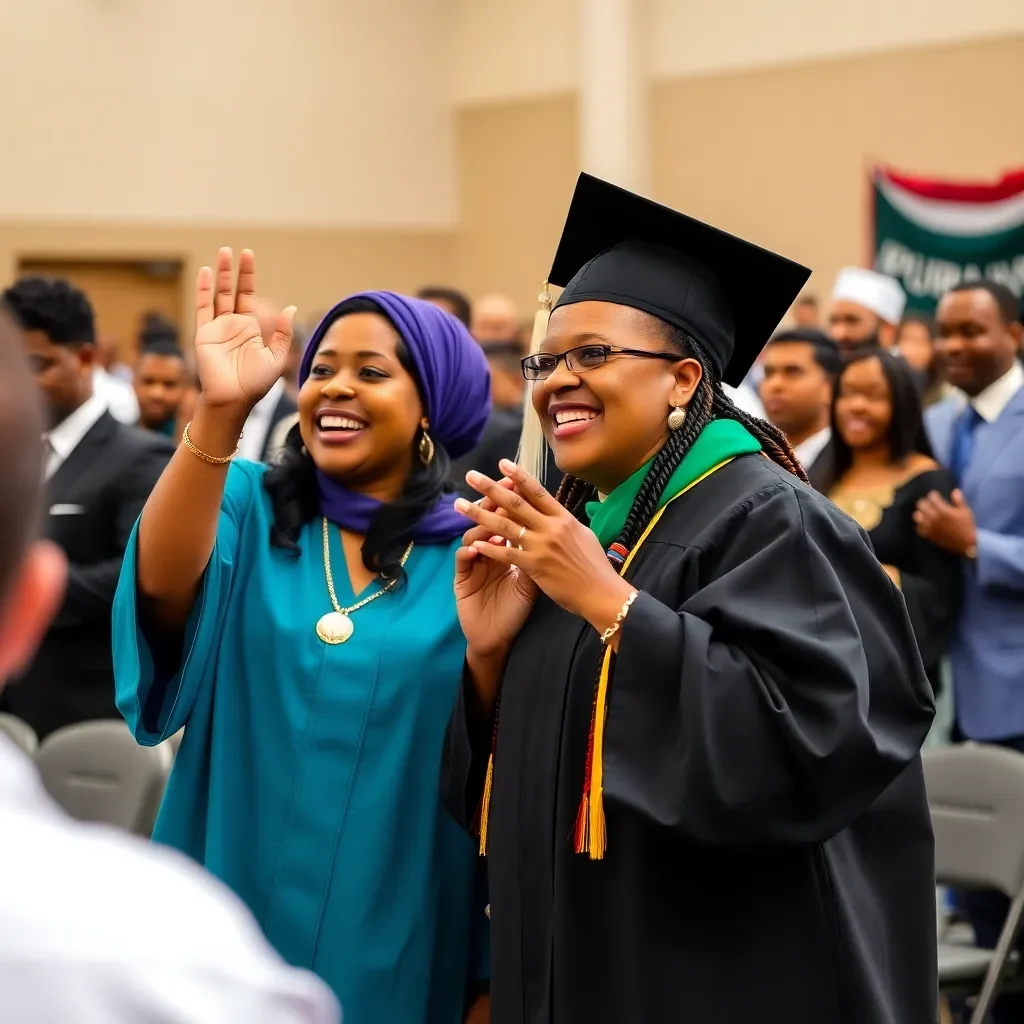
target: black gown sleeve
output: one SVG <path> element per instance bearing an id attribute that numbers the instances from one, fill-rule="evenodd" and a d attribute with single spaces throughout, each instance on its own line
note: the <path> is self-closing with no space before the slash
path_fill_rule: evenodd
<path id="1" fill-rule="evenodd" d="M 468 668 L 464 667 L 462 680 L 446 733 L 442 755 L 440 788 L 442 803 L 457 823 L 468 832 L 476 834 L 493 732 L 493 716 L 485 714 L 479 703 Z"/>
<path id="2" fill-rule="evenodd" d="M 914 566 L 913 570 L 904 571 L 900 559 L 893 563 L 900 571 L 900 585 L 924 664 L 933 667 L 947 650 L 960 606 L 963 579 L 961 559 L 918 535 L 912 517 L 918 500 L 933 490 L 938 490 L 949 502 L 954 484 L 950 475 L 944 469 L 922 474 L 911 481 L 901 490 L 888 514 L 897 513 L 906 517 L 909 527 L 906 534 L 909 538 L 907 564 Z"/>
<path id="3" fill-rule="evenodd" d="M 613 674 L 605 739 L 604 799 L 620 804 L 661 827 L 706 844 L 814 844 L 823 842 L 857 819 L 918 753 L 934 714 L 933 700 L 902 597 L 878 564 L 864 533 L 816 494 L 782 484 L 731 511 L 729 525 L 701 555 L 701 587 L 675 609 L 641 593 L 625 620 Z"/>

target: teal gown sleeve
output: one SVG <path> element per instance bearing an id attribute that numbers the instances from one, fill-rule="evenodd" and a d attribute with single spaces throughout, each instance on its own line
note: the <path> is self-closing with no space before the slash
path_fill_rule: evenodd
<path id="1" fill-rule="evenodd" d="M 117 707 L 141 745 L 156 745 L 185 726 L 199 694 L 213 685 L 217 651 L 228 610 L 228 600 L 239 559 L 241 527 L 254 501 L 258 501 L 262 465 L 241 461 L 229 466 L 214 548 L 202 578 L 183 637 L 158 637 L 138 619 L 137 567 L 138 522 L 134 525 L 125 553 L 112 611 L 112 644 Z M 155 656 L 155 649 L 170 649 L 172 644 L 180 647 L 175 664 L 168 666 L 166 657 Z"/>

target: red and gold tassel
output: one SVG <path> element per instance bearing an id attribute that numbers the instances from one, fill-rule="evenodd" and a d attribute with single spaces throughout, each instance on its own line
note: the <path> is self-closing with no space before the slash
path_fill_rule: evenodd
<path id="1" fill-rule="evenodd" d="M 603 653 L 600 672 L 595 691 L 588 745 L 583 794 L 577 817 L 575 836 L 575 849 L 578 854 L 587 854 L 591 860 L 603 859 L 607 846 L 607 831 L 603 799 L 603 740 L 606 718 L 612 649 L 607 647 Z"/>

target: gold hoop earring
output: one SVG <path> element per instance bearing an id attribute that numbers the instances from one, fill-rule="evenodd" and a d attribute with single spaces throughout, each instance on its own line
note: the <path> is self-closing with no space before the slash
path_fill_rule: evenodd
<path id="1" fill-rule="evenodd" d="M 682 407 L 673 407 L 667 419 L 668 425 L 670 430 L 675 431 L 679 430 L 683 425 L 685 421 L 687 413 L 686 409 Z"/>
<path id="2" fill-rule="evenodd" d="M 419 443 L 419 455 L 421 460 L 424 465 L 428 465 L 432 462 L 435 452 L 435 447 L 433 442 L 428 433 L 424 430 Z"/>

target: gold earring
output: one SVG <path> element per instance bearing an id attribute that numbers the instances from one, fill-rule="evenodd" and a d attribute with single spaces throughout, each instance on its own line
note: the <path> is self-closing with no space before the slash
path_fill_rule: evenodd
<path id="1" fill-rule="evenodd" d="M 435 447 L 433 442 L 428 433 L 424 430 L 419 443 L 419 455 L 421 460 L 424 465 L 428 465 L 432 462 L 435 452 Z"/>
<path id="2" fill-rule="evenodd" d="M 668 417 L 668 425 L 670 430 L 675 431 L 679 430 L 683 425 L 685 421 L 687 413 L 685 408 L 681 407 L 673 407 Z"/>

